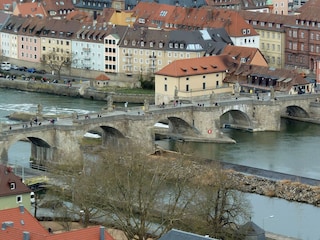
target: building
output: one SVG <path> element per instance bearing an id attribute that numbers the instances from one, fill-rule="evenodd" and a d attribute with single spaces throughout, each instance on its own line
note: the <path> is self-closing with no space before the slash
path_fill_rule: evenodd
<path id="1" fill-rule="evenodd" d="M 231 56 L 234 60 L 236 60 L 238 64 L 246 64 L 262 66 L 268 67 L 268 64 L 266 60 L 261 52 L 258 48 L 241 47 L 230 45 L 228 45 L 223 49 L 222 54 L 226 54 Z"/>
<path id="2" fill-rule="evenodd" d="M 112 236 L 106 231 L 104 227 L 100 226 L 95 226 L 82 229 L 74 230 L 65 232 L 57 233 L 52 233 L 50 229 L 46 229 L 31 215 L 29 211 L 22 206 L 18 207 L 4 210 L 0 210 L 0 221 L 2 225 L 0 232 L 0 239 L 25 240 L 67 240 L 65 239 L 72 240 L 84 239 L 97 240 L 114 240 Z"/>
<path id="3" fill-rule="evenodd" d="M 273 13 L 264 13 L 245 11 L 240 11 L 239 14 L 257 31 L 260 36 L 260 44 L 258 47 L 264 56 L 268 63 L 270 67 L 277 68 L 285 68 L 286 64 L 285 52 L 286 38 L 285 26 L 293 21 L 292 16 L 272 14 Z"/>
<path id="4" fill-rule="evenodd" d="M 223 80 L 224 84 L 229 84 L 230 86 L 234 86 L 238 83 L 240 87 L 240 91 L 247 93 L 268 93 L 275 92 L 293 95 L 297 94 L 310 93 L 315 91 L 315 84 L 308 81 L 294 70 L 282 69 L 277 69 L 261 66 L 252 65 L 248 65 L 242 64 L 232 70 L 228 71 L 227 77 Z"/>
<path id="5" fill-rule="evenodd" d="M 15 3 L 15 7 L 13 11 L 13 15 L 19 16 L 22 17 L 35 17 L 42 18 L 47 17 L 47 13 L 43 6 L 41 2 L 37 2 L 34 1 L 30 2 L 20 2 L 16 4 Z"/>
<path id="6" fill-rule="evenodd" d="M 285 50 L 286 66 L 301 70 L 302 71 L 314 73 L 316 68 L 316 63 L 320 58 L 320 18 L 319 14 L 320 8 L 320 0 L 310 0 L 303 5 L 300 10 L 299 9 L 300 14 L 292 16 L 293 20 L 292 22 L 285 25 L 286 41 L 285 46 Z"/>
<path id="7" fill-rule="evenodd" d="M 31 208 L 31 201 L 30 196 L 31 190 L 23 183 L 21 178 L 15 175 L 12 168 L 2 165 L 0 165 L 0 209 L 6 209 L 15 208 L 21 205 L 27 206 L 25 207 L 30 210 Z M 1 237 L 0 237 L 0 239 L 6 239 Z"/>
<path id="8" fill-rule="evenodd" d="M 171 30 L 173 29 L 190 30 L 224 28 L 230 37 L 234 45 L 241 46 L 254 47 L 259 48 L 259 35 L 251 25 L 246 22 L 238 12 L 214 8 L 190 8 L 153 3 L 139 2 L 135 8 L 133 9 L 136 20 L 134 26 L 138 28 L 140 27 Z"/>
<path id="9" fill-rule="evenodd" d="M 169 31 L 140 28 L 128 28 L 127 31 L 119 43 L 120 50 L 119 55 L 119 73 L 123 73 L 130 76 L 134 75 L 153 76 L 155 72 L 161 69 L 175 60 L 180 59 L 198 58 L 203 56 L 220 54 L 225 46 L 232 43 L 230 38 L 224 29 L 218 29 L 196 30 L 191 31 L 183 30 L 173 30 Z"/>
<path id="10" fill-rule="evenodd" d="M 235 64 L 234 60 L 228 55 L 220 55 L 218 56 L 213 56 L 178 60 L 174 61 L 155 73 L 155 104 L 167 104 L 177 100 L 184 101 L 184 100 L 188 101 L 208 99 L 211 94 L 230 93 L 232 90 L 228 84 L 224 84 L 223 81 L 227 73 L 229 68 Z"/>

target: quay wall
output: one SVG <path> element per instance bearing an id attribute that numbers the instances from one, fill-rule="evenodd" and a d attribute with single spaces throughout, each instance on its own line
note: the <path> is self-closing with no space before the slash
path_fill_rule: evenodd
<path id="1" fill-rule="evenodd" d="M 0 79 L 0 88 L 5 88 L 19 90 L 24 91 L 44 93 L 58 95 L 63 96 L 84 98 L 88 99 L 106 101 L 108 96 L 112 97 L 113 102 L 125 102 L 141 104 L 147 99 L 150 104 L 154 104 L 154 95 L 150 94 L 118 94 L 113 92 L 109 92 L 101 91 L 89 87 L 81 90 L 81 86 L 75 85 L 70 87 L 65 84 L 44 83 L 37 81 L 10 80 L 4 79 Z"/>

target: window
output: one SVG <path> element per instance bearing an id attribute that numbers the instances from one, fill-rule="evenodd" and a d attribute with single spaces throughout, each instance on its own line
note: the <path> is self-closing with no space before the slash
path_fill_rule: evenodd
<path id="1" fill-rule="evenodd" d="M 167 84 L 165 84 L 164 87 L 164 91 L 167 92 Z"/>
<path id="2" fill-rule="evenodd" d="M 216 81 L 216 87 L 219 87 L 219 81 Z"/>
<path id="3" fill-rule="evenodd" d="M 186 91 L 189 92 L 189 85 L 187 83 L 186 87 Z"/>
<path id="4" fill-rule="evenodd" d="M 13 190 L 17 187 L 16 186 L 15 182 L 10 182 L 10 189 Z"/>
<path id="5" fill-rule="evenodd" d="M 206 89 L 206 84 L 207 83 L 203 82 L 202 87 L 203 90 Z"/>
<path id="6" fill-rule="evenodd" d="M 17 196 L 16 197 L 16 202 L 18 203 L 22 203 L 22 197 L 23 196 L 19 195 Z"/>

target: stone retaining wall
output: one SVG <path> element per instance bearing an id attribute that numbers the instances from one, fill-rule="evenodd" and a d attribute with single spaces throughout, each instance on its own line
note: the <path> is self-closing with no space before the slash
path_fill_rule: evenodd
<path id="1" fill-rule="evenodd" d="M 229 180 L 232 181 L 232 185 L 237 187 L 235 189 L 243 192 L 259 194 L 264 196 L 281 198 L 290 201 L 294 201 L 304 203 L 311 204 L 318 207 L 320 206 L 320 186 L 312 186 L 300 183 L 301 182 L 295 182 L 288 180 L 283 180 L 277 181 L 252 175 L 247 175 L 231 170 L 226 170 Z"/>

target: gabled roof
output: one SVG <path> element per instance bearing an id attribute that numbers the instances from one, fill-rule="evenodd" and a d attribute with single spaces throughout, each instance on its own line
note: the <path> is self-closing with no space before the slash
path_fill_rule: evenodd
<path id="1" fill-rule="evenodd" d="M 178 60 L 174 61 L 163 68 L 159 71 L 154 74 L 159 75 L 175 77 L 180 77 L 196 75 L 205 74 L 224 72 L 229 68 L 228 66 L 232 60 L 230 56 L 226 55 L 220 55 L 218 56 L 210 56 L 206 57 L 194 58 Z"/>
<path id="2" fill-rule="evenodd" d="M 186 29 L 190 30 L 193 29 L 216 28 L 224 28 L 231 37 L 240 37 L 244 36 L 243 29 L 248 29 L 251 31 L 246 31 L 246 36 L 257 36 L 258 34 L 251 25 L 246 22 L 237 12 L 223 9 L 207 8 L 198 8 L 174 6 L 170 5 L 145 2 L 140 1 L 133 10 L 136 21 L 134 26 L 138 27 L 141 26 L 164 29 Z"/>
<path id="3" fill-rule="evenodd" d="M 0 229 L 0 239 L 23 239 L 22 237 L 16 238 L 11 237 L 19 234 L 22 236 L 22 231 L 27 231 L 31 233 L 37 233 L 37 235 L 42 236 L 42 238 L 42 240 L 44 236 L 48 235 L 48 231 L 37 221 L 37 219 L 32 216 L 29 211 L 22 206 L 20 206 L 20 207 L 2 210 L 0 210 L 0 222 L 1 224 L 5 222 L 9 223 L 12 222 L 13 226 L 8 225 L 6 229 L 4 230 Z M 41 238 L 37 238 L 37 239 L 41 239 Z M 9 231 L 12 230 L 14 231 Z"/>
<path id="4" fill-rule="evenodd" d="M 30 16 L 30 17 L 34 17 L 38 16 L 45 17 L 47 16 L 47 14 L 41 3 L 35 2 L 24 2 L 22 3 L 18 3 L 15 8 L 13 12 L 14 15 L 17 15 L 25 17 Z"/>
<path id="5" fill-rule="evenodd" d="M 245 62 L 247 64 L 251 64 L 251 63 L 255 56 L 259 55 L 264 59 L 263 55 L 258 48 L 248 47 L 236 46 L 230 45 L 228 45 L 223 49 L 222 54 L 226 54 L 229 55 L 239 63 L 241 62 Z M 268 66 L 267 61 L 265 61 L 265 66 Z M 244 59 L 245 61 L 242 60 Z"/>
<path id="6" fill-rule="evenodd" d="M 320 0 L 310 0 L 305 2 L 302 7 L 300 7 L 298 11 L 301 13 L 299 15 L 295 15 L 296 18 L 301 20 L 308 21 L 314 21 L 319 22 L 320 20 L 319 14 L 320 8 Z"/>
<path id="7" fill-rule="evenodd" d="M 250 221 L 243 225 L 242 225 L 238 231 L 241 234 L 245 234 L 243 235 L 250 237 L 248 236 L 254 237 L 263 235 L 263 236 L 265 235 L 265 231 L 253 222 L 251 221 Z"/>
<path id="8" fill-rule="evenodd" d="M 20 177 L 15 175 L 11 167 L 3 166 L 5 165 L 0 165 L 0 197 L 7 196 L 22 194 L 26 193 L 30 193 L 31 191 L 22 181 Z"/>
<path id="9" fill-rule="evenodd" d="M 95 80 L 102 81 L 107 81 L 111 79 L 106 75 L 104 74 L 100 74 L 99 76 L 95 78 Z"/>
<path id="10" fill-rule="evenodd" d="M 214 240 L 214 238 L 210 238 L 209 236 L 203 236 L 196 234 L 179 230 L 175 229 L 172 229 L 161 237 L 160 238 L 159 240 Z"/>
<path id="11" fill-rule="evenodd" d="M 1 225 L 0 234 L 0 239 L 17 240 L 23 239 L 38 240 L 103 240 L 114 240 L 112 236 L 106 231 L 104 227 L 97 226 L 76 230 L 60 233 L 56 233 L 52 234 L 47 231 L 23 206 L 16 208 L 8 209 L 4 210 L 0 210 L 0 221 Z M 23 238 L 28 234 L 29 238 Z"/>

